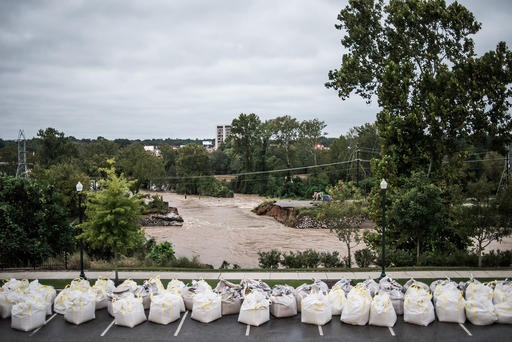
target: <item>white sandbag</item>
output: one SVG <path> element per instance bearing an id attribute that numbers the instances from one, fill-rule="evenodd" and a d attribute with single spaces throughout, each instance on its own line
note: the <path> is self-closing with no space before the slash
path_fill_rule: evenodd
<path id="1" fill-rule="evenodd" d="M 510 281 L 506 280 L 504 281 L 497 281 L 494 289 L 493 296 L 493 303 L 496 304 L 507 302 L 512 300 L 512 284 Z"/>
<path id="2" fill-rule="evenodd" d="M 397 315 L 403 315 L 404 301 L 404 297 L 403 286 L 388 276 L 382 278 L 379 282 L 380 291 L 386 292 L 389 296 L 394 309 Z"/>
<path id="3" fill-rule="evenodd" d="M 341 288 L 344 292 L 346 296 L 354 286 L 354 284 L 352 280 L 344 278 L 343 278 L 338 281 L 332 286 L 332 289 L 339 288 Z"/>
<path id="4" fill-rule="evenodd" d="M 72 297 L 78 297 L 81 292 L 81 291 L 77 289 L 73 290 L 69 287 L 61 291 L 56 297 L 54 301 L 54 311 L 59 314 L 64 315 L 67 307 L 67 302 L 69 302 L 70 301 Z"/>
<path id="5" fill-rule="evenodd" d="M 138 286 L 134 293 L 135 297 L 141 298 L 142 299 L 143 307 L 145 310 L 150 308 L 150 305 L 151 301 L 150 297 L 152 293 L 150 292 L 149 288 L 145 288 L 145 287 L 141 285 L 142 286 Z"/>
<path id="6" fill-rule="evenodd" d="M 92 288 L 95 294 L 95 310 L 98 310 L 103 309 L 108 307 L 109 298 L 108 297 L 106 292 L 104 288 L 95 284 Z"/>
<path id="7" fill-rule="evenodd" d="M 187 286 L 182 294 L 182 295 L 186 309 L 191 311 L 193 308 L 193 298 L 195 295 L 197 293 L 206 291 L 213 292 L 213 291 L 210 285 L 203 280 L 202 279 L 198 281 L 193 280 L 191 286 Z"/>
<path id="8" fill-rule="evenodd" d="M 136 282 L 129 278 L 129 279 L 124 280 L 118 287 L 118 288 L 122 288 L 127 287 L 130 292 L 134 293 L 138 286 Z"/>
<path id="9" fill-rule="evenodd" d="M 269 299 L 271 295 L 272 290 L 269 285 L 264 282 L 261 280 L 248 279 L 244 279 L 241 281 L 242 291 L 242 296 L 246 296 L 252 292 L 254 291 L 258 291 L 264 294 L 267 299 Z"/>
<path id="10" fill-rule="evenodd" d="M 30 331 L 42 326 L 45 322 L 46 314 L 46 310 L 44 306 L 35 302 L 28 301 L 30 302 L 22 302 L 13 306 L 11 312 L 11 328 L 24 331 Z"/>
<path id="11" fill-rule="evenodd" d="M 296 316 L 298 311 L 295 297 L 293 293 L 294 291 L 293 287 L 286 285 L 277 285 L 272 289 L 272 293 L 270 299 L 271 302 L 270 307 L 270 312 L 273 316 L 278 318 Z"/>
<path id="12" fill-rule="evenodd" d="M 465 310 L 465 301 L 462 295 L 462 291 L 458 289 L 457 285 L 453 282 L 442 285 L 438 285 L 436 288 L 436 293 L 435 309 L 439 322 L 464 323 L 466 319 Z"/>
<path id="13" fill-rule="evenodd" d="M 294 292 L 294 295 L 296 299 L 298 312 L 300 312 L 302 308 L 301 302 L 303 298 L 304 298 L 314 291 L 318 292 L 322 292 L 326 295 L 328 293 L 329 289 L 326 283 L 320 280 L 316 279 L 315 278 L 313 284 L 307 284 L 305 283 L 296 288 Z"/>
<path id="14" fill-rule="evenodd" d="M 447 279 L 434 281 L 430 286 L 432 297 L 435 306 L 437 299 L 437 298 L 444 289 L 447 288 L 454 290 L 459 290 L 461 294 L 462 295 L 463 295 L 462 291 L 458 288 L 458 284 L 452 281 L 448 278 Z"/>
<path id="15" fill-rule="evenodd" d="M 87 293 L 83 293 L 78 296 L 71 298 L 71 300 L 65 303 L 67 306 L 64 315 L 65 320 L 76 325 L 86 322 L 90 320 L 95 319 L 95 306 L 96 304 L 94 296 Z"/>
<path id="16" fill-rule="evenodd" d="M 115 284 L 111 279 L 102 277 L 98 277 L 98 278 L 96 281 L 94 286 L 102 288 L 105 292 L 112 292 L 115 288 Z"/>
<path id="17" fill-rule="evenodd" d="M 430 287 L 426 284 L 422 282 L 416 281 L 416 280 L 412 278 L 408 281 L 407 281 L 403 288 L 406 293 L 410 286 L 413 286 L 418 287 L 424 289 L 428 294 L 430 291 Z"/>
<path id="18" fill-rule="evenodd" d="M 118 300 L 124 297 L 134 297 L 133 293 L 129 291 L 127 287 L 124 287 L 125 291 L 124 292 L 120 292 L 120 287 L 118 287 L 113 291 L 115 292 L 108 292 L 107 295 L 108 302 L 107 303 L 107 310 L 109 314 L 113 317 L 114 317 L 113 308 L 113 303 Z"/>
<path id="19" fill-rule="evenodd" d="M 91 286 L 89 281 L 85 279 L 80 278 L 76 278 L 70 282 L 70 288 L 75 289 L 77 289 L 81 291 L 87 291 Z"/>
<path id="20" fill-rule="evenodd" d="M 254 326 L 259 326 L 265 322 L 269 321 L 270 317 L 269 307 L 270 305 L 269 301 L 266 297 L 265 293 L 258 291 L 254 291 L 246 296 L 241 306 L 238 321 L 242 323 Z"/>
<path id="21" fill-rule="evenodd" d="M 340 320 L 345 323 L 355 325 L 365 325 L 368 323 L 371 304 L 372 299 L 369 290 L 360 283 L 349 292 L 347 299 L 341 314 Z"/>
<path id="22" fill-rule="evenodd" d="M 50 311 L 54 300 L 56 297 L 56 291 L 54 287 L 46 285 L 42 285 L 41 287 L 40 285 L 38 292 L 44 299 L 46 303 L 50 303 Z"/>
<path id="23" fill-rule="evenodd" d="M 322 292 L 317 292 L 315 291 L 310 294 L 301 300 L 301 306 L 302 304 L 301 313 L 301 322 L 315 325 L 322 326 L 329 322 L 332 318 L 331 308 L 328 301 L 328 297 Z"/>
<path id="24" fill-rule="evenodd" d="M 493 294 L 494 290 L 489 286 L 476 281 L 472 281 L 466 288 L 465 292 L 465 296 L 466 300 L 480 300 L 478 301 L 486 300 L 492 302 L 493 298 Z"/>
<path id="25" fill-rule="evenodd" d="M 169 291 L 162 291 L 159 295 L 152 295 L 150 309 L 148 320 L 157 323 L 165 325 L 175 321 L 180 318 L 180 313 L 181 303 L 184 303 L 180 295 L 174 294 Z"/>
<path id="26" fill-rule="evenodd" d="M 26 279 L 20 280 L 14 279 L 16 278 L 11 278 L 11 279 L 5 282 L 2 286 L 3 290 L 16 291 L 19 289 L 23 290 L 27 288 L 29 285 L 29 281 Z"/>
<path id="27" fill-rule="evenodd" d="M 176 288 L 173 287 L 169 288 L 166 290 L 165 291 L 175 295 L 179 298 L 178 307 L 179 305 L 180 312 L 185 312 L 186 310 L 185 304 L 182 296 L 181 291 Z"/>
<path id="28" fill-rule="evenodd" d="M 144 282 L 148 284 L 151 291 L 154 295 L 159 293 L 160 292 L 165 290 L 165 289 L 160 279 L 160 275 L 159 275 L 150 278 Z"/>
<path id="29" fill-rule="evenodd" d="M 369 324 L 371 325 L 387 327 L 392 327 L 395 325 L 397 318 L 395 311 L 388 294 L 385 292 L 378 292 L 374 297 L 372 301 L 371 306 L 369 318 Z"/>
<path id="30" fill-rule="evenodd" d="M 6 289 L 1 292 L 0 293 L 0 314 L 1 318 L 5 319 L 11 316 L 11 312 L 13 305 L 17 304 L 20 300 L 21 297 L 18 295 L 18 291 L 16 290 L 10 290 Z"/>
<path id="31" fill-rule="evenodd" d="M 378 292 L 379 288 L 380 288 L 378 283 L 373 280 L 374 279 L 369 278 L 362 283 L 370 292 L 371 297 L 374 297 L 377 292 Z"/>
<path id="32" fill-rule="evenodd" d="M 113 302 L 113 312 L 115 319 L 115 324 L 121 326 L 132 328 L 146 320 L 146 318 L 142 302 L 142 298 L 136 298 L 132 295 L 127 295 Z"/>
<path id="33" fill-rule="evenodd" d="M 414 284 L 409 287 L 404 298 L 404 321 L 410 323 L 425 326 L 427 326 L 435 320 L 435 313 L 433 304 L 431 300 L 430 288 Z"/>
<path id="34" fill-rule="evenodd" d="M 496 314 L 498 319 L 497 320 L 498 323 L 505 324 L 512 324 L 512 297 L 509 297 L 509 300 L 504 302 L 500 302 L 500 303 L 494 305 Z"/>
<path id="35" fill-rule="evenodd" d="M 214 292 L 221 296 L 222 315 L 239 314 L 242 302 L 242 297 L 241 293 L 242 289 L 241 285 L 237 285 L 223 279 L 221 279 L 215 288 Z"/>
<path id="36" fill-rule="evenodd" d="M 167 290 L 169 290 L 176 289 L 182 296 L 182 293 L 186 287 L 186 285 L 181 281 L 175 278 L 169 282 L 167 286 Z"/>
<path id="37" fill-rule="evenodd" d="M 196 293 L 193 298 L 193 304 L 191 318 L 199 321 L 203 323 L 208 323 L 220 318 L 221 316 L 221 300 L 220 296 L 216 294 L 211 290 L 206 289 L 201 292 Z"/>
<path id="38" fill-rule="evenodd" d="M 477 325 L 490 325 L 497 321 L 498 317 L 494 306 L 490 300 L 478 300 L 477 298 L 473 298 L 466 301 L 466 317 L 472 324 Z"/>
<path id="39" fill-rule="evenodd" d="M 345 293 L 341 288 L 342 287 L 333 287 L 329 292 L 328 297 L 328 301 L 331 308 L 331 311 L 332 315 L 341 315 L 344 306 L 346 302 L 346 298 Z"/>
<path id="40" fill-rule="evenodd" d="M 38 293 L 40 292 L 36 290 L 36 291 L 25 294 L 21 297 L 20 302 L 23 301 L 32 301 L 44 306 L 46 315 L 48 315 L 52 313 L 52 302 L 48 300 L 45 297 L 43 293 Z"/>

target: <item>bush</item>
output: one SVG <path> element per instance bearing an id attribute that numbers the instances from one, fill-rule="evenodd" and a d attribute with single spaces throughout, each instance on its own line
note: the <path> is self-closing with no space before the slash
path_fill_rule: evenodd
<path id="1" fill-rule="evenodd" d="M 162 266 L 171 263 L 175 258 L 175 253 L 172 245 L 169 241 L 165 241 L 156 245 L 151 251 L 148 256 L 148 258 L 158 265 Z"/>
<path id="2" fill-rule="evenodd" d="M 324 266 L 326 268 L 330 268 L 341 267 L 342 265 L 339 258 L 339 252 L 335 251 L 331 253 L 327 252 L 324 252 L 320 253 L 320 264 Z"/>
<path id="3" fill-rule="evenodd" d="M 281 252 L 277 250 L 274 249 L 268 252 L 258 252 L 259 267 L 263 268 L 278 268 L 281 260 Z"/>
<path id="4" fill-rule="evenodd" d="M 302 252 L 303 267 L 304 266 L 308 268 L 316 268 L 319 266 L 320 262 L 320 254 L 316 251 L 312 249 L 308 249 Z"/>
<path id="5" fill-rule="evenodd" d="M 482 262 L 482 266 L 487 267 L 506 267 L 512 265 L 512 251 L 509 250 L 505 251 L 496 250 L 492 250 L 488 253 L 483 255 Z"/>
<path id="6" fill-rule="evenodd" d="M 155 213 L 162 214 L 166 214 L 168 211 L 169 203 L 165 201 L 163 201 L 163 196 L 153 195 L 150 201 L 146 204 L 144 204 L 144 208 L 143 213 L 146 214 Z"/>
<path id="7" fill-rule="evenodd" d="M 228 269 L 230 265 L 230 263 L 225 260 L 224 259 L 220 267 L 218 268 L 221 269 Z"/>
<path id="8" fill-rule="evenodd" d="M 376 258 L 375 254 L 368 248 L 364 248 L 355 252 L 355 258 L 356 262 L 359 267 L 367 267 L 375 263 Z"/>
<path id="9" fill-rule="evenodd" d="M 186 268 L 206 268 L 208 267 L 204 267 L 204 265 L 200 263 L 199 256 L 195 255 L 191 260 L 186 257 L 180 257 L 175 260 L 171 263 L 171 266 L 175 267 Z"/>
<path id="10" fill-rule="evenodd" d="M 298 252 L 296 255 L 294 252 L 290 252 L 287 254 L 283 254 L 283 257 L 281 261 L 281 265 L 287 268 L 302 268 L 304 263 L 303 264 L 302 253 Z"/>

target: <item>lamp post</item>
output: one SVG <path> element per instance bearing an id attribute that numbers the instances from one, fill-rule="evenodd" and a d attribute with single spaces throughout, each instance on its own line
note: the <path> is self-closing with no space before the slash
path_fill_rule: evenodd
<path id="1" fill-rule="evenodd" d="M 81 225 L 82 221 L 82 205 L 81 207 L 82 194 L 83 186 L 80 181 L 76 184 L 76 190 L 78 193 L 78 200 L 79 218 L 79 222 Z M 80 240 L 80 277 L 83 279 L 87 279 L 84 272 L 83 253 L 83 243 L 81 238 Z"/>
<path id="2" fill-rule="evenodd" d="M 382 201 L 382 271 L 379 279 L 381 279 L 385 277 L 386 276 L 385 271 L 385 235 L 386 221 L 385 212 L 386 196 L 387 182 L 383 178 L 380 184 Z"/>

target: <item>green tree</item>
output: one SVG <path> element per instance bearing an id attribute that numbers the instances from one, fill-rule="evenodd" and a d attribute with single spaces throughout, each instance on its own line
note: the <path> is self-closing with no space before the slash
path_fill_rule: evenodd
<path id="1" fill-rule="evenodd" d="M 396 164 L 399 174 L 408 176 L 413 170 L 422 170 L 439 179 L 450 177 L 451 172 L 441 172 L 443 168 L 459 168 L 458 164 L 442 162 L 457 156 L 461 148 L 460 142 L 473 143 L 480 142 L 486 138 L 492 138 L 495 148 L 503 150 L 504 146 L 511 140 L 512 118 L 509 113 L 512 90 L 512 54 L 503 42 L 499 43 L 495 51 L 489 51 L 479 58 L 475 55 L 472 35 L 478 32 L 480 25 L 475 19 L 472 13 L 456 1 L 447 6 L 444 0 L 394 0 L 385 5 L 383 0 L 351 0 L 338 16 L 339 23 L 336 28 L 347 32 L 341 42 L 348 52 L 344 54 L 340 68 L 329 72 L 329 81 L 325 86 L 337 90 L 339 98 L 346 99 L 354 92 L 369 101 L 376 95 L 381 110 L 376 117 L 379 134 L 384 140 L 383 153 L 391 156 Z"/>
<path id="2" fill-rule="evenodd" d="M 60 132 L 53 128 L 48 128 L 45 130 L 40 129 L 37 134 L 39 138 L 36 154 L 36 160 L 38 165 L 43 168 L 47 168 L 56 163 L 69 161 L 69 160 L 78 156 L 78 152 L 76 147 L 69 137 L 65 137 L 64 133 Z"/>
<path id="3" fill-rule="evenodd" d="M 242 166 L 243 171 L 254 171 L 254 154 L 259 141 L 259 133 L 261 122 L 258 116 L 254 113 L 246 114 L 241 113 L 238 118 L 234 119 L 231 124 L 231 132 L 228 140 L 231 142 L 234 152 L 240 155 L 243 161 Z"/>
<path id="4" fill-rule="evenodd" d="M 89 182 L 89 177 L 80 169 L 76 160 L 70 162 L 54 164 L 47 169 L 39 169 L 31 174 L 31 177 L 44 181 L 54 186 L 55 188 L 63 197 L 64 202 L 69 211 L 72 216 L 77 217 L 79 213 L 78 210 L 78 194 L 76 190 L 76 184 L 80 181 L 85 187 L 87 189 Z"/>
<path id="5" fill-rule="evenodd" d="M 331 202 L 325 202 L 320 205 L 317 218 L 320 222 L 331 231 L 335 232 L 339 240 L 344 243 L 347 249 L 346 266 L 350 268 L 352 265 L 352 250 L 361 243 L 361 237 L 360 228 L 366 217 L 366 211 L 363 207 L 361 202 L 356 201 L 352 202 L 344 202 L 335 201 Z"/>
<path id="6" fill-rule="evenodd" d="M 296 119 L 286 115 L 268 121 L 271 127 L 272 133 L 272 138 L 275 142 L 279 149 L 282 149 L 284 155 L 284 159 L 286 163 L 286 167 L 288 168 L 292 167 L 293 145 L 297 142 L 299 130 L 300 123 Z"/>
<path id="7" fill-rule="evenodd" d="M 155 156 L 150 153 L 145 151 L 143 145 L 137 142 L 134 142 L 122 150 L 116 163 L 122 173 L 123 172 L 128 178 L 136 180 L 133 184 L 135 192 L 138 192 L 141 186 L 145 185 L 149 188 L 151 184 L 154 184 L 165 176 L 165 171 L 162 158 Z"/>
<path id="8" fill-rule="evenodd" d="M 74 247 L 73 232 L 67 220 L 68 213 L 61 196 L 56 190 L 54 186 L 31 179 L 20 179 L 8 177 L 0 177 L 0 246 L 0 263 L 5 266 L 38 266 L 46 259 L 60 254 L 64 252 L 71 252 Z"/>
<path id="9" fill-rule="evenodd" d="M 323 131 L 326 126 L 325 122 L 319 120 L 315 118 L 316 119 L 302 121 L 299 125 L 299 132 L 298 137 L 305 150 L 313 156 L 314 165 L 317 165 L 317 159 L 318 151 L 317 144 L 319 143 L 319 139 L 325 134 Z"/>
<path id="10" fill-rule="evenodd" d="M 88 194 L 86 214 L 87 219 L 82 225 L 83 232 L 79 237 L 91 245 L 92 248 L 102 249 L 107 248 L 113 251 L 114 257 L 115 272 L 116 284 L 118 281 L 118 263 L 120 255 L 124 253 L 130 248 L 134 247 L 138 243 L 144 238 L 144 234 L 138 222 L 142 211 L 142 199 L 131 194 L 130 187 L 134 181 L 127 181 L 123 175 L 117 176 L 113 167 L 103 170 L 107 175 L 106 179 L 100 180 L 100 184 L 103 188 L 99 191 Z"/>
<path id="11" fill-rule="evenodd" d="M 176 169 L 177 177 L 179 178 L 177 188 L 177 193 L 195 194 L 199 194 L 200 178 L 187 178 L 189 177 L 206 176 L 211 174 L 210 160 L 209 159 L 208 153 L 203 147 L 196 144 L 189 144 L 178 150 L 178 156 L 176 162 Z"/>
<path id="12" fill-rule="evenodd" d="M 449 229 L 448 216 L 441 195 L 440 189 L 435 185 L 430 183 L 425 174 L 419 173 L 413 175 L 404 186 L 402 192 L 394 199 L 389 212 L 389 225 L 391 230 L 399 233 L 398 244 L 409 244 L 415 246 L 417 264 L 419 264 L 420 254 L 427 250 L 432 251 L 433 240 L 443 239 L 442 231 Z"/>

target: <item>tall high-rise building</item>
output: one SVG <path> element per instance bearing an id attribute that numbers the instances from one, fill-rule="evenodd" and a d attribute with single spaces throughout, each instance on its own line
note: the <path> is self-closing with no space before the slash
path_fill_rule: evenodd
<path id="1" fill-rule="evenodd" d="M 229 125 L 217 125 L 216 128 L 215 147 L 215 149 L 219 149 L 218 148 L 222 142 L 224 142 L 229 135 L 231 130 L 231 126 Z"/>

